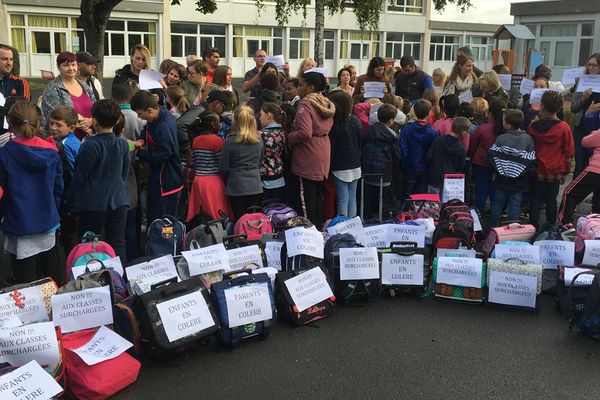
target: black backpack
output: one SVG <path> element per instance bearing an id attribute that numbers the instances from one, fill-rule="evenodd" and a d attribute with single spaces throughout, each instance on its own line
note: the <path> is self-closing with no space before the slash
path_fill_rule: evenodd
<path id="1" fill-rule="evenodd" d="M 440 218 L 433 234 L 432 244 L 434 249 L 441 248 L 456 248 L 464 246 L 470 249 L 474 247 L 475 243 L 474 226 L 474 221 L 469 206 L 465 203 L 457 199 L 453 199 L 444 204 L 440 212 Z"/>
<path id="2" fill-rule="evenodd" d="M 563 311 L 567 311 L 570 323 L 570 329 L 576 325 L 583 334 L 596 340 L 600 340 L 600 272 L 585 271 L 578 274 L 573 278 L 573 282 L 567 293 L 566 299 L 563 305 Z M 577 288 L 573 284 L 579 276 L 585 274 L 595 275 L 584 302 L 582 299 L 575 300 L 574 292 Z"/>

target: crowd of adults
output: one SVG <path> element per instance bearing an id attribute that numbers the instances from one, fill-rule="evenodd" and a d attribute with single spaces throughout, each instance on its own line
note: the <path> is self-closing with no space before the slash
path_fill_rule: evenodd
<path id="1" fill-rule="evenodd" d="M 418 67 L 413 57 L 403 56 L 397 67 L 387 65 L 381 57 L 372 58 L 364 75 L 348 64 L 337 73 L 337 85 L 331 85 L 312 58 L 304 59 L 295 74 L 286 62 L 281 69 L 266 60 L 267 52 L 259 49 L 254 55 L 255 67 L 245 73 L 241 88 L 233 87 L 233 69 L 220 63 L 219 49 L 205 49 L 201 57 L 187 55 L 185 66 L 167 58 L 160 65 L 162 89 L 138 90 L 140 72 L 151 68 L 151 53 L 140 43 L 130 50 L 130 62 L 117 71 L 112 83 L 110 100 L 104 98 L 101 82 L 95 77 L 96 60 L 88 53 L 61 52 L 55 61 L 59 76 L 47 84 L 36 105 L 26 80 L 12 74 L 13 56 L 11 48 L 0 44 L 0 91 L 6 100 L 2 113 L 9 125 L 0 132 L 0 180 L 5 251 L 11 255 L 14 279 L 24 283 L 47 275 L 62 280 L 58 259 L 59 248 L 68 253 L 86 231 L 100 232 L 124 262 L 142 255 L 140 244 L 146 227 L 155 219 L 169 214 L 192 225 L 203 218 L 214 219 L 226 214 L 235 221 L 251 207 L 275 201 L 287 203 L 318 226 L 335 215 L 356 216 L 358 197 L 364 197 L 365 219 L 375 215 L 380 200 L 397 208 L 411 193 L 440 193 L 446 173 L 463 173 L 475 182 L 474 204 L 482 213 L 491 212 L 491 225 L 498 225 L 504 207 L 510 219 L 518 218 L 522 207 L 529 209 L 531 222 L 541 229 L 539 215 L 545 204 L 547 224 L 564 226 L 572 222 L 574 207 L 599 186 L 600 159 L 594 154 L 588 166 L 589 148 L 600 149 L 593 133 L 600 125 L 600 94 L 554 83 L 549 66 L 539 65 L 532 78 L 536 88 L 550 88 L 539 104 L 530 104 L 529 95 L 521 96 L 517 87 L 506 92 L 500 84 L 499 74 L 511 74 L 504 64 L 484 72 L 476 67 L 469 47 L 460 48 L 449 76 L 439 68 L 430 76 Z M 573 183 L 565 190 L 560 215 L 556 199 L 559 186 L 571 172 L 570 163 L 574 156 L 576 164 Z M 571 110 L 575 115 L 574 134 L 563 120 L 563 94 L 572 98 Z M 383 82 L 383 93 L 379 97 L 365 98 L 365 83 Z M 585 74 L 600 74 L 600 54 L 592 54 L 587 61 Z M 600 212 L 600 196 L 594 196 L 593 211 Z M 364 174 L 364 193 L 358 193 L 358 182 Z M 379 187 L 383 185 L 384 199 L 379 199 Z M 460 102 L 468 92 L 472 101 Z"/>

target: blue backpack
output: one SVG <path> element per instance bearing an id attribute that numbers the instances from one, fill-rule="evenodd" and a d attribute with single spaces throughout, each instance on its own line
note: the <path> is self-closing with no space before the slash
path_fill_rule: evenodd
<path id="1" fill-rule="evenodd" d="M 175 256 L 181 253 L 183 242 L 186 232 L 186 228 L 184 224 L 172 216 L 163 216 L 165 217 L 154 220 L 150 225 L 147 233 L 148 235 L 146 251 L 146 255 L 163 255 L 170 254 Z"/>

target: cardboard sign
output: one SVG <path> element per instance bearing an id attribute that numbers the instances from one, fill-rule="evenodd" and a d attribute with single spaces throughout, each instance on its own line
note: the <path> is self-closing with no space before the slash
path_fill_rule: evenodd
<path id="1" fill-rule="evenodd" d="M 265 61 L 267 63 L 273 63 L 278 70 L 283 70 L 284 65 L 285 63 L 285 59 L 284 55 L 274 55 L 272 56 L 266 56 Z"/>
<path id="2" fill-rule="evenodd" d="M 388 247 L 389 243 L 387 240 L 387 228 L 383 225 L 377 225 L 364 228 L 365 240 L 362 244 L 367 247 L 372 247 L 379 248 Z"/>
<path id="3" fill-rule="evenodd" d="M 134 345 L 112 330 L 104 326 L 102 326 L 96 333 L 89 342 L 78 348 L 71 351 L 75 352 L 87 365 L 94 365 L 107 360 L 115 358 Z"/>
<path id="4" fill-rule="evenodd" d="M 10 316 L 16 316 L 24 323 L 48 321 L 49 317 L 45 307 L 45 304 L 39 286 L 20 289 L 0 295 L 0 318 L 4 318 Z"/>
<path id="5" fill-rule="evenodd" d="M 472 249 L 438 249 L 437 252 L 437 257 L 452 257 L 471 258 L 475 258 L 476 256 L 476 250 Z"/>
<path id="6" fill-rule="evenodd" d="M 451 200 L 456 199 L 464 201 L 465 185 L 465 180 L 463 174 L 461 178 L 445 177 L 443 182 L 442 197 L 442 203 L 445 203 Z"/>
<path id="7" fill-rule="evenodd" d="M 149 281 L 154 283 L 166 280 L 173 277 L 178 277 L 178 275 L 171 255 L 166 255 L 161 257 L 142 263 L 131 266 L 126 268 L 126 273 L 129 281 L 135 280 L 144 281 Z"/>
<path id="8" fill-rule="evenodd" d="M 24 365 L 33 360 L 35 360 L 42 365 L 55 366 L 60 360 L 60 356 L 57 338 L 54 323 L 50 321 L 11 328 L 0 331 L 0 363 L 6 362 L 14 366 L 19 366 Z"/>
<path id="9" fill-rule="evenodd" d="M 107 268 L 112 268 L 119 273 L 123 277 L 125 273 L 119 256 L 105 260 L 102 260 L 102 263 L 98 262 L 90 262 L 87 266 L 85 265 L 76 266 L 72 268 L 72 273 L 75 279 L 86 272 L 86 267 L 90 272 L 98 270 L 102 268 L 102 264 Z"/>
<path id="10" fill-rule="evenodd" d="M 385 83 L 383 82 L 364 82 L 364 97 L 365 99 L 374 98 L 383 98 L 384 96 Z"/>
<path id="11" fill-rule="evenodd" d="M 265 253 L 267 260 L 267 266 L 274 268 L 279 271 L 282 269 L 281 264 L 281 250 L 284 242 L 270 241 L 265 243 Z"/>
<path id="12" fill-rule="evenodd" d="M 67 333 L 100 326 L 112 324 L 113 320 L 111 296 L 109 286 L 103 286 L 103 287 L 87 289 L 75 292 L 53 295 L 51 299 L 53 314 L 53 319 L 55 326 L 60 326 L 63 333 Z"/>
<path id="13" fill-rule="evenodd" d="M 495 245 L 493 258 L 503 260 L 516 259 L 521 260 L 527 263 L 540 264 L 540 248 L 536 246 L 513 245 L 500 243 Z"/>
<path id="14" fill-rule="evenodd" d="M 578 277 L 573 285 L 573 281 L 574 277 L 580 273 L 585 272 L 598 272 L 591 269 L 572 267 L 574 268 L 564 268 L 564 278 L 565 286 L 589 286 L 593 283 L 594 275 L 590 274 L 583 274 Z"/>
<path id="15" fill-rule="evenodd" d="M 471 209 L 470 212 L 474 222 L 474 231 L 477 232 L 481 231 L 483 230 L 479 217 L 478 213 L 473 209 Z"/>
<path id="16" fill-rule="evenodd" d="M 574 261 L 575 243 L 571 242 L 556 240 L 545 240 L 534 242 L 534 246 L 538 246 L 540 249 L 540 262 L 544 269 L 557 269 L 558 265 L 569 266 L 574 266 Z"/>
<path id="17" fill-rule="evenodd" d="M 585 240 L 585 249 L 582 263 L 586 265 L 598 266 L 600 263 L 600 240 Z"/>
<path id="18" fill-rule="evenodd" d="M 437 278 L 436 282 L 465 287 L 480 288 L 482 287 L 482 277 L 483 267 L 482 260 L 477 258 L 439 257 L 437 267 Z"/>
<path id="19" fill-rule="evenodd" d="M 168 339 L 171 342 L 197 333 L 215 325 L 215 321 L 213 319 L 207 304 L 201 292 L 197 291 L 192 293 L 172 299 L 156 305 L 159 314 Z"/>
<path id="20" fill-rule="evenodd" d="M 359 243 L 363 244 L 366 240 L 364 229 L 362 222 L 359 216 L 354 218 L 344 221 L 333 226 L 327 228 L 327 232 L 331 235 L 348 233 L 354 236 L 355 240 Z"/>
<path id="21" fill-rule="evenodd" d="M 585 74 L 586 67 L 577 67 L 577 68 L 573 68 L 567 69 L 563 71 L 563 76 L 561 82 L 563 85 L 567 86 L 574 85 L 576 81 L 576 78 L 580 78 L 581 76 Z"/>
<path id="22" fill-rule="evenodd" d="M 467 103 L 471 103 L 473 100 L 473 95 L 471 91 L 469 89 L 458 96 L 459 98 L 460 103 L 467 102 Z"/>
<path id="23" fill-rule="evenodd" d="M 262 321 L 273 319 L 273 312 L 267 283 L 260 284 L 251 284 L 244 286 L 230 288 L 224 291 L 227 307 L 229 328 L 232 328 Z"/>
<path id="24" fill-rule="evenodd" d="M 522 95 L 530 94 L 531 92 L 534 88 L 535 82 L 532 80 L 525 78 L 524 77 L 521 81 L 520 88 L 519 90 Z"/>
<path id="25" fill-rule="evenodd" d="M 509 91 L 512 89 L 512 75 L 510 74 L 500 74 L 498 75 L 501 85 L 501 86 L 504 90 Z"/>
<path id="26" fill-rule="evenodd" d="M 0 377 L 0 398 L 4 400 L 48 400 L 52 398 L 63 391 L 62 387 L 55 381 L 53 377 L 49 374 L 35 361 L 31 361 L 22 367 Z"/>
<path id="27" fill-rule="evenodd" d="M 324 273 L 319 266 L 307 271 L 284 282 L 289 292 L 291 297 L 299 312 L 301 312 L 329 298 L 333 297 L 333 293 Z"/>
<path id="28" fill-rule="evenodd" d="M 596 93 L 600 93 L 600 74 L 585 74 L 580 76 L 579 83 L 577 87 L 577 92 L 583 92 L 588 89 L 592 89 L 592 92 Z"/>
<path id="29" fill-rule="evenodd" d="M 379 279 L 380 276 L 377 249 L 373 247 L 368 247 L 364 248 L 343 248 L 339 249 L 340 269 L 340 280 L 348 280 Z"/>
<path id="30" fill-rule="evenodd" d="M 386 224 L 385 226 L 387 230 L 387 241 L 389 246 L 391 242 L 400 241 L 417 242 L 417 247 L 424 248 L 425 246 L 425 239 L 426 227 L 422 225 L 391 224 Z"/>
<path id="31" fill-rule="evenodd" d="M 324 242 L 322 233 L 315 229 L 309 229 L 301 227 L 285 230 L 285 238 L 287 245 L 287 249 L 288 257 L 293 257 L 302 254 L 318 258 L 323 259 L 324 255 Z"/>
<path id="32" fill-rule="evenodd" d="M 493 303 L 500 304 L 533 308 L 536 306 L 537 284 L 537 280 L 534 276 L 520 275 L 495 271 L 491 271 L 489 281 L 489 290 L 488 301 Z"/>
<path id="33" fill-rule="evenodd" d="M 263 262 L 261 253 L 258 245 L 249 246 L 233 249 L 227 250 L 229 261 L 229 270 L 235 270 L 247 268 L 255 269 L 259 268 L 263 268 Z"/>
<path id="34" fill-rule="evenodd" d="M 392 253 L 388 254 L 387 253 L 382 255 L 382 269 L 381 273 L 382 279 L 382 284 L 395 285 L 418 285 L 422 286 L 424 282 L 424 274 L 423 270 L 424 264 L 424 256 L 421 254 L 417 254 L 410 256 L 404 256 Z"/>

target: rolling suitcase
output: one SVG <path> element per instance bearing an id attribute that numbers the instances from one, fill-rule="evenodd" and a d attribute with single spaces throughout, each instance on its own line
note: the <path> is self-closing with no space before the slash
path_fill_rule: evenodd
<path id="1" fill-rule="evenodd" d="M 433 262 L 432 278 L 430 286 L 432 286 L 435 298 L 440 299 L 453 300 L 461 302 L 482 304 L 484 299 L 484 293 L 486 282 L 486 265 L 480 258 L 458 257 L 436 257 Z"/>
<path id="2" fill-rule="evenodd" d="M 538 264 L 526 263 L 520 260 L 512 259 L 505 261 L 492 258 L 487 260 L 487 289 L 486 296 L 487 304 L 492 304 L 510 308 L 514 308 L 532 311 L 539 311 L 540 307 L 540 299 L 542 287 L 542 276 L 543 266 Z"/>
<path id="3" fill-rule="evenodd" d="M 402 295 L 406 295 L 419 297 L 426 291 L 431 273 L 430 262 L 430 250 L 427 248 L 418 248 L 416 242 L 392 242 L 389 248 L 385 248 L 380 250 L 381 263 L 382 291 L 386 296 L 395 297 Z"/>

